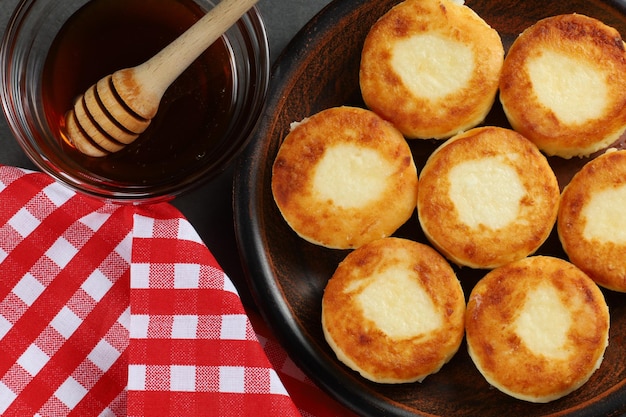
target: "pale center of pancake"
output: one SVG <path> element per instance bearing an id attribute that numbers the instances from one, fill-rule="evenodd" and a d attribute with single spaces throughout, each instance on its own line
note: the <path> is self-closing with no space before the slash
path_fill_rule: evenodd
<path id="1" fill-rule="evenodd" d="M 387 178 L 394 173 L 394 167 L 375 150 L 347 143 L 340 143 L 327 148 L 316 167 L 313 179 L 313 186 L 320 199 L 327 200 L 340 207 L 347 208 L 362 207 L 375 200 L 383 193 L 387 185 Z"/>
<path id="2" fill-rule="evenodd" d="M 557 291 L 551 284 L 541 284 L 527 292 L 525 301 L 519 315 L 514 324 L 514 328 L 516 333 L 527 347 L 535 354 L 557 359 L 568 357 L 569 353 L 563 348 L 567 341 L 567 336 L 572 322 L 572 318 L 569 310 L 563 303 Z"/>
<path id="3" fill-rule="evenodd" d="M 455 207 L 460 221 L 476 230 L 481 225 L 494 230 L 500 229 L 515 221 L 520 211 L 520 203 L 526 192 L 514 168 L 506 162 L 504 157 L 495 156 L 462 162 L 456 165 L 450 170 L 448 178 L 450 183 L 449 196 Z"/>
<path id="4" fill-rule="evenodd" d="M 626 244 L 626 184 L 617 187 L 606 189 L 592 193 L 590 199 L 583 208 L 582 215 L 585 219 L 583 235 L 587 240 L 598 240 L 602 242 L 611 242 L 619 244 Z"/>
<path id="5" fill-rule="evenodd" d="M 396 267 L 390 267 L 371 277 L 367 282 L 367 286 L 358 294 L 357 299 L 363 311 L 364 317 L 374 322 L 378 328 L 391 338 L 409 338 L 426 334 L 439 328 L 442 324 L 442 319 L 429 295 L 413 276 L 411 271 Z"/>
<path id="6" fill-rule="evenodd" d="M 465 87 L 471 78 L 474 68 L 474 56 L 472 50 L 464 44 L 435 34 L 418 34 L 406 39 L 400 40 L 395 43 L 392 50 L 391 64 L 393 69 L 400 77 L 404 84 L 415 96 L 433 100 L 438 100 Z"/>
<path id="7" fill-rule="evenodd" d="M 540 55 L 528 60 L 527 65 L 529 75 L 539 102 L 551 110 L 560 121 L 569 124 L 581 124 L 589 120 L 597 118 L 602 115 L 608 102 L 607 96 L 608 92 L 605 75 L 597 70 L 601 63 L 592 64 L 555 51 L 546 50 Z"/>

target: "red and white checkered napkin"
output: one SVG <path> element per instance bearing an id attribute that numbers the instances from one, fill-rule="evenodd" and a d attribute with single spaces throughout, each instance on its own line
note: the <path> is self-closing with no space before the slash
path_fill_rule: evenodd
<path id="1" fill-rule="evenodd" d="M 143 206 L 118 205 L 77 194 L 56 183 L 46 175 L 0 165 L 0 415 L 7 416 L 236 416 L 345 415 L 339 406 L 314 387 L 289 360 L 283 350 L 270 337 L 257 336 L 233 286 L 193 228 L 173 206 L 165 203 Z M 269 336 L 261 322 L 259 327 Z"/>

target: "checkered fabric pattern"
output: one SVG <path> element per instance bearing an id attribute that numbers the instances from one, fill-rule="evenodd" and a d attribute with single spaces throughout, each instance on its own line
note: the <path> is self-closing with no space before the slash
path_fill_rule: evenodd
<path id="1" fill-rule="evenodd" d="M 192 227 L 174 207 L 166 203 L 142 206 L 118 205 L 75 194 L 43 174 L 0 165 L 0 339 L 0 416 L 295 416 L 320 416 L 347 415 L 346 411 L 318 390 L 292 363 L 258 316 L 247 314 L 233 285 Z M 263 335 L 257 334 L 251 322 L 262 329 Z"/>

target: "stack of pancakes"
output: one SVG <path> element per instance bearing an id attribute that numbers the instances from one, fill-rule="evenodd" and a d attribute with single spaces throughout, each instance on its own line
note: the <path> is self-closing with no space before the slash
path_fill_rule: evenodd
<path id="1" fill-rule="evenodd" d="M 626 53 L 619 33 L 595 19 L 576 14 L 557 16 L 539 21 L 516 38 L 505 60 L 500 35 L 469 8 L 449 0 L 404 0 L 379 19 L 370 30 L 363 47 L 359 80 L 366 109 L 339 107 L 327 109 L 296 123 L 281 145 L 273 166 L 272 191 L 276 204 L 289 226 L 304 240 L 333 249 L 353 249 L 330 278 L 322 300 L 322 326 L 327 342 L 342 362 L 369 380 L 382 383 L 416 382 L 437 371 L 456 353 L 465 333 L 471 360 L 489 383 L 513 397 L 532 402 L 554 401 L 580 387 L 600 365 L 608 342 L 609 312 L 598 285 L 626 293 L 626 225 L 620 209 L 626 206 L 626 151 L 608 152 L 582 168 L 561 196 L 556 176 L 543 153 L 564 158 L 589 155 L 609 147 L 626 130 Z M 446 139 L 428 159 L 418 176 L 406 139 Z M 458 280 L 449 262 L 462 266 L 491 270 L 473 289 L 467 305 Z M 429 245 L 391 237 L 416 211 Z M 570 262 L 546 256 L 531 256 L 547 239 L 555 225 Z M 499 88 L 501 102 L 512 128 L 478 127 L 492 107 Z"/>

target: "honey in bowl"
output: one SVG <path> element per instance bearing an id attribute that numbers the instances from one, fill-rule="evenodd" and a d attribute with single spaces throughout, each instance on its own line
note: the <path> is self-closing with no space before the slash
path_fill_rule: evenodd
<path id="1" fill-rule="evenodd" d="M 156 115 L 148 128 L 137 140 L 120 151 L 101 158 L 88 157 L 78 151 L 63 136 L 65 113 L 72 108 L 74 101 L 99 79 L 120 69 L 132 67 L 145 62 L 187 29 L 206 13 L 194 0 L 94 0 L 87 3 L 68 20 L 54 40 L 45 62 L 43 74 L 42 93 L 46 117 L 51 130 L 58 133 L 59 145 L 68 156 L 75 160 L 77 169 L 82 169 L 89 176 L 112 182 L 132 185 L 174 182 L 198 170 L 216 149 L 229 128 L 236 103 L 234 70 L 229 45 L 222 37 L 206 50 L 166 91 Z"/>

